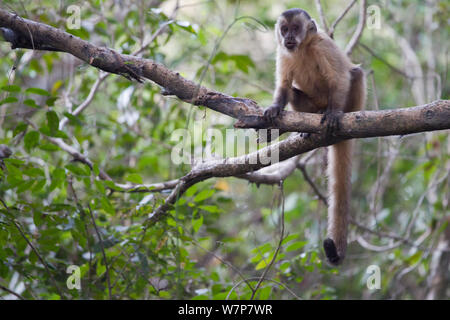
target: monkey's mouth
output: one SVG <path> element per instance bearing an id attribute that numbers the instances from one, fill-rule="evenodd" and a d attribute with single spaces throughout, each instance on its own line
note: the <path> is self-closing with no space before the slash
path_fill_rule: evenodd
<path id="1" fill-rule="evenodd" d="M 286 41 L 285 46 L 288 50 L 291 50 L 295 48 L 297 44 L 295 43 L 297 42 L 287 42 Z"/>

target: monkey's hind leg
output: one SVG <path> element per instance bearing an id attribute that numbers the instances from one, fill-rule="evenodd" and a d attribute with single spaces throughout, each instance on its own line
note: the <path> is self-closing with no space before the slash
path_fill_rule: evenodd
<path id="1" fill-rule="evenodd" d="M 309 96 L 302 91 L 296 88 L 292 87 L 292 88 L 289 93 L 288 99 L 293 109 L 294 110 L 298 112 L 303 112 L 316 113 L 318 108 L 316 107 Z"/>
<path id="2" fill-rule="evenodd" d="M 302 91 L 296 88 L 292 87 L 288 97 L 289 101 L 293 109 L 294 110 L 298 112 L 306 112 L 313 113 L 317 112 L 317 108 L 313 103 L 309 96 Z M 310 133 L 301 133 L 302 137 L 306 138 L 310 136 Z"/>

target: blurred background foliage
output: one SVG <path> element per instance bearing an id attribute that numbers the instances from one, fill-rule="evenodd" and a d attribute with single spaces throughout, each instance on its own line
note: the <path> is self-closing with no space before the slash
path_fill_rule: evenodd
<path id="1" fill-rule="evenodd" d="M 153 183 L 177 178 L 189 172 L 190 165 L 173 165 L 171 133 L 176 129 L 202 127 L 223 130 L 232 128 L 233 120 L 213 111 L 189 105 L 171 97 L 163 97 L 158 86 L 149 82 L 139 84 L 114 74 L 102 80 L 88 108 L 78 117 L 69 113 L 88 99 L 91 89 L 104 74 L 67 54 L 16 49 L 11 51 L 9 43 L 0 41 L 0 143 L 10 146 L 14 155 L 0 162 L 0 285 L 27 299 L 250 299 L 409 299 L 449 297 L 449 146 L 448 131 L 397 137 L 362 139 L 356 142 L 353 178 L 353 223 L 350 228 L 348 256 L 343 266 L 334 269 L 325 264 L 321 244 L 326 234 L 326 208 L 298 169 L 281 186 L 254 185 L 236 178 L 212 179 L 193 186 L 179 200 L 168 216 L 151 225 L 143 233 L 143 223 L 150 212 L 163 202 L 168 193 L 144 193 L 110 192 L 110 183 L 94 178 L 101 167 L 118 183 Z M 224 93 L 253 99 L 263 106 L 270 105 L 274 81 L 275 49 L 273 26 L 278 15 L 287 8 L 302 7 L 320 22 L 314 1 L 149 1 L 140 0 L 42 1 L 1 1 L 0 6 L 24 17 L 57 27 L 98 45 L 110 47 L 122 53 L 131 53 L 139 49 L 163 23 L 173 20 L 140 55 L 164 64 L 187 78 Z M 449 3 L 445 1 L 370 0 L 367 5 L 376 5 L 381 15 L 380 29 L 366 29 L 352 56 L 353 62 L 362 64 L 367 74 L 368 92 L 367 110 L 401 108 L 449 98 L 450 85 L 448 78 Z M 309 158 L 305 169 L 319 191 L 326 194 L 325 149 L 319 149 Z M 337 26 L 333 37 L 343 49 L 358 23 L 358 2 Z M 59 137 L 94 161 L 93 171 L 48 141 L 45 136 Z M 351 1 L 323 1 L 325 16 L 329 26 Z M 382 288 L 371 291 L 366 284 L 370 264 L 380 266 Z M 81 290 L 67 289 L 68 265 L 81 267 Z M 71 4 L 81 8 L 81 29 L 67 29 L 67 21 L 72 15 L 66 11 Z M 0 299 L 18 298 L 0 288 Z M 284 202 L 284 241 L 279 243 Z M 254 291 L 259 278 L 264 271 L 266 279 Z M 68 119 L 67 125 L 59 131 L 62 119 Z"/>

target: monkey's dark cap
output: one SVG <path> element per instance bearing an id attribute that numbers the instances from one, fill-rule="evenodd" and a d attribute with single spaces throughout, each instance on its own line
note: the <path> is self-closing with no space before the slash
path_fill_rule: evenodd
<path id="1" fill-rule="evenodd" d="M 310 15 L 304 10 L 299 8 L 292 8 L 282 13 L 282 17 L 283 15 L 287 20 L 291 20 L 294 16 L 296 16 L 302 13 L 309 19 L 311 19 Z"/>

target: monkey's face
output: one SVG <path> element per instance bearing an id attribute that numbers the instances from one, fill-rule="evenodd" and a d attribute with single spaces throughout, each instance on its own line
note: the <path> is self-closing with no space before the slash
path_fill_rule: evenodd
<path id="1" fill-rule="evenodd" d="M 287 49 L 289 52 L 294 51 L 301 45 L 308 36 L 308 35 L 317 31 L 315 24 L 307 12 L 301 9 L 291 9 L 284 12 L 279 18 L 276 25 L 276 34 L 278 41 L 279 45 Z"/>

